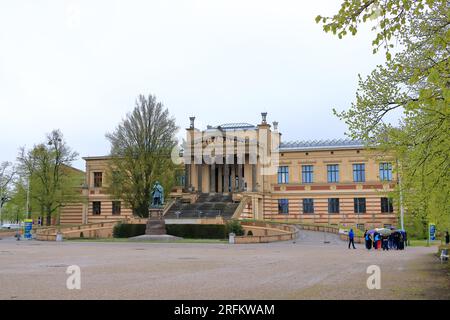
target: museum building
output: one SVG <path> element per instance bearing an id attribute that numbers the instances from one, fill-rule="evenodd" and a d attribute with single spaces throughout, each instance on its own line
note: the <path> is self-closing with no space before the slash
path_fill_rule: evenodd
<path id="1" fill-rule="evenodd" d="M 177 185 L 172 189 L 164 211 L 165 223 L 204 223 L 208 221 L 225 221 L 229 219 L 249 219 L 356 227 L 362 230 L 374 227 L 388 227 L 397 225 L 397 206 L 389 196 L 397 184 L 397 178 L 392 174 L 396 159 L 373 148 L 368 148 L 360 141 L 341 139 L 329 140 L 284 142 L 276 121 L 271 124 L 267 121 L 267 113 L 263 113 L 259 124 L 238 123 L 209 126 L 203 130 L 195 128 L 195 117 L 190 117 L 190 125 L 186 130 L 186 138 L 177 160 L 181 162 L 182 173 L 178 174 Z M 106 191 L 106 171 L 111 158 L 107 156 L 82 158 L 86 161 L 86 180 L 83 192 L 86 198 L 85 203 L 65 207 L 61 213 L 60 224 L 85 224 L 132 216 L 132 211 L 119 199 L 113 199 Z"/>

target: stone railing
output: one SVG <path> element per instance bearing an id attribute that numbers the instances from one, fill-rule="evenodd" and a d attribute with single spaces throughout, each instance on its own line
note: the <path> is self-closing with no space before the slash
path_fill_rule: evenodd
<path id="1" fill-rule="evenodd" d="M 176 202 L 176 199 L 171 199 L 165 206 L 162 212 L 162 217 L 164 217 L 169 211 Z"/>
<path id="2" fill-rule="evenodd" d="M 238 244 L 261 243 L 266 243 L 284 241 L 288 241 L 296 239 L 298 236 L 298 231 L 296 227 L 291 225 L 287 225 L 271 223 L 255 221 L 253 222 L 242 222 L 242 226 L 247 233 L 250 231 L 254 234 L 251 236 L 236 236 L 233 243 Z"/>
<path id="3" fill-rule="evenodd" d="M 234 219 L 236 220 L 240 218 L 244 210 L 246 205 L 248 204 L 251 199 L 250 197 L 243 197 L 239 204 L 239 205 L 236 209 L 232 217 L 232 219 Z"/>

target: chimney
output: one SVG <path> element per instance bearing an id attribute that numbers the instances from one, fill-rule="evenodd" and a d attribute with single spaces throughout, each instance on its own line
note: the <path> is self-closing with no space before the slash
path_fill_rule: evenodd
<path id="1" fill-rule="evenodd" d="M 267 112 L 263 112 L 262 114 L 261 112 L 262 118 L 262 124 L 265 124 L 263 125 L 267 124 L 267 114 L 268 114 Z"/>
<path id="2" fill-rule="evenodd" d="M 194 129 L 195 127 L 195 119 L 197 118 L 193 117 L 190 117 L 190 129 Z"/>

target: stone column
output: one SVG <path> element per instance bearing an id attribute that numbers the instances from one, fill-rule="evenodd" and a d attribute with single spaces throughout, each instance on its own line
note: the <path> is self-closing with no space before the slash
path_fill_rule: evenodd
<path id="1" fill-rule="evenodd" d="M 257 171 L 256 166 L 254 163 L 252 166 L 252 190 L 253 192 L 257 192 L 257 176 L 256 178 Z"/>
<path id="2" fill-rule="evenodd" d="M 191 184 L 191 166 L 192 165 L 189 164 L 185 165 L 185 185 L 184 187 L 187 192 Z"/>
<path id="3" fill-rule="evenodd" d="M 235 192 L 236 190 L 236 182 L 235 184 L 236 176 L 236 165 L 232 165 L 231 168 L 231 192 Z"/>
<path id="4" fill-rule="evenodd" d="M 197 164 L 198 174 L 198 192 L 202 193 L 202 181 L 203 179 L 202 174 L 202 170 L 203 166 L 204 165 L 200 164 L 198 166 Z"/>
<path id="5" fill-rule="evenodd" d="M 218 165 L 218 191 L 219 193 L 223 193 L 223 165 Z"/>
<path id="6" fill-rule="evenodd" d="M 243 165 L 242 164 L 238 164 L 237 168 L 238 172 L 238 192 L 242 192 L 243 190 L 243 177 L 242 173 L 243 169 Z"/>
<path id="7" fill-rule="evenodd" d="M 229 184 L 230 168 L 228 164 L 225 164 L 224 167 L 224 191 L 225 193 L 229 193 Z"/>
<path id="8" fill-rule="evenodd" d="M 216 170 L 216 166 L 215 164 L 211 164 L 210 167 L 210 193 L 215 193 L 216 191 L 216 181 L 215 176 Z"/>

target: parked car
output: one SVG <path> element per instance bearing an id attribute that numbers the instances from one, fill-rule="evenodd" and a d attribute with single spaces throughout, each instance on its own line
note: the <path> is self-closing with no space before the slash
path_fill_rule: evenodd
<path id="1" fill-rule="evenodd" d="M 0 226 L 1 229 L 12 230 L 16 230 L 21 228 L 22 227 L 21 224 L 14 224 L 10 223 L 6 223 Z"/>

